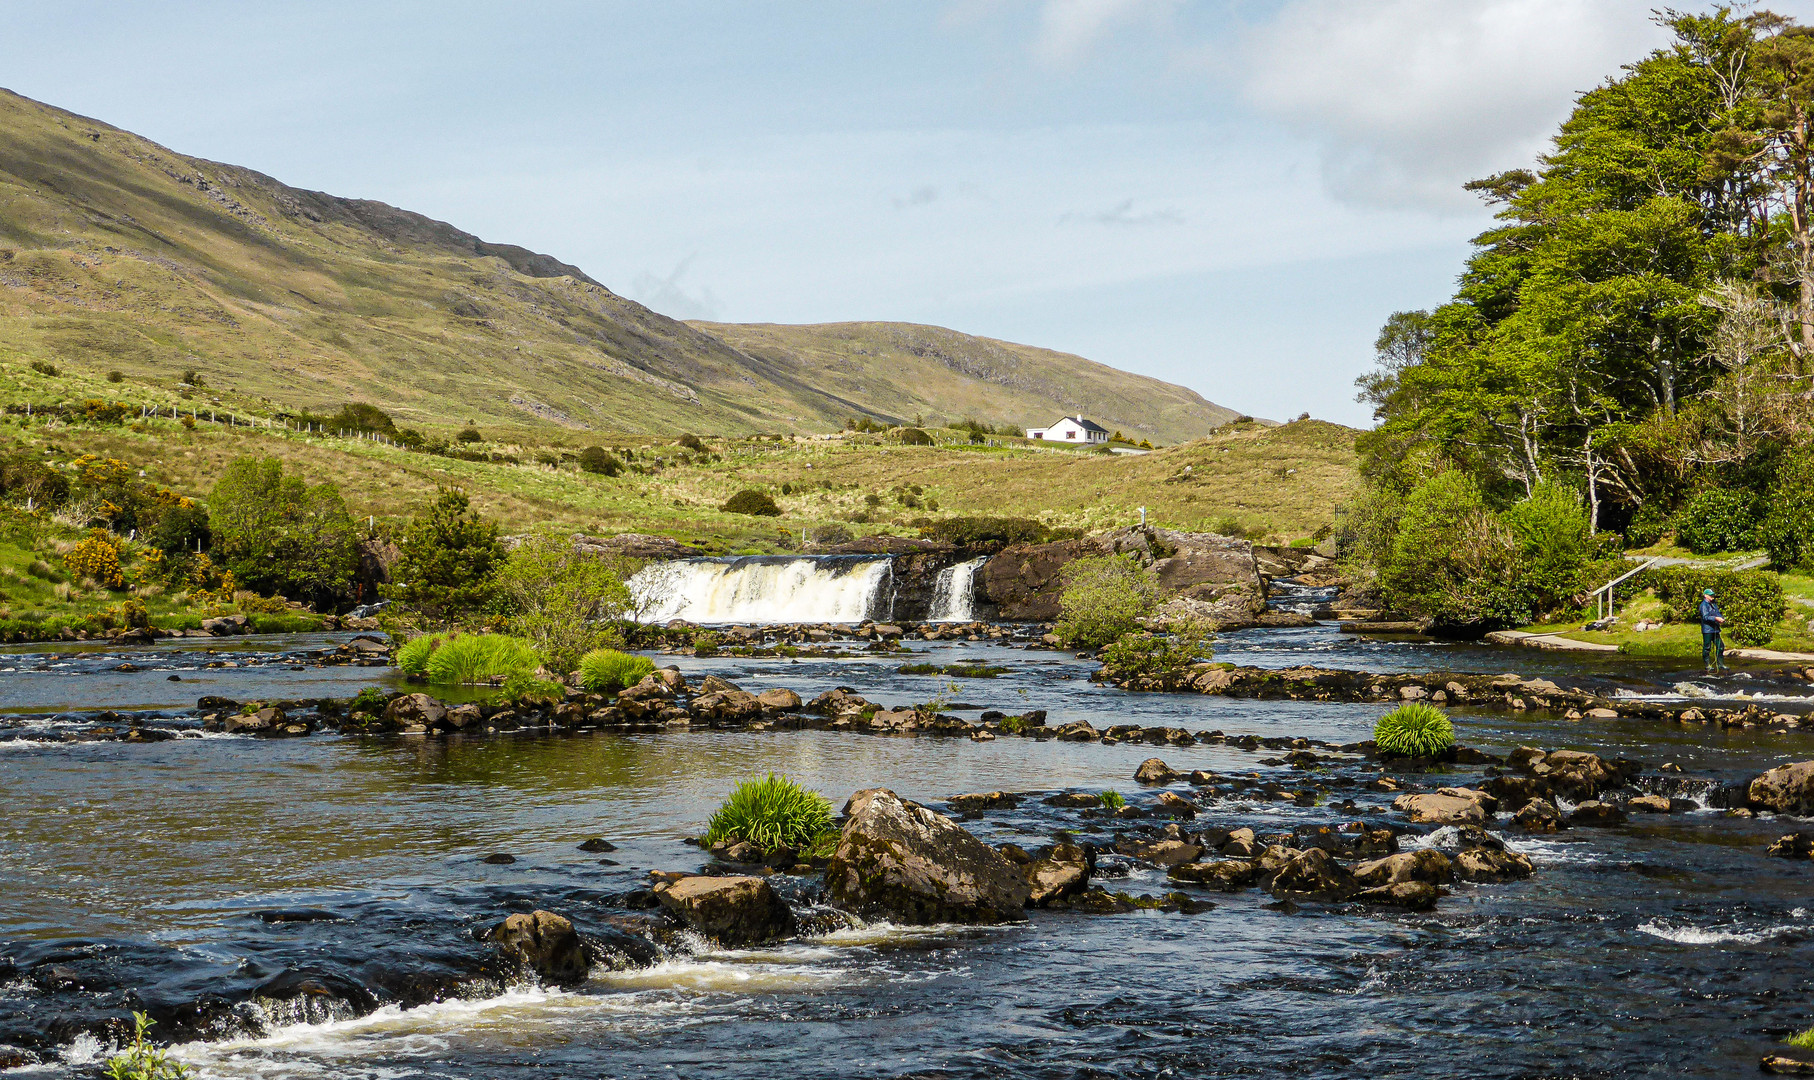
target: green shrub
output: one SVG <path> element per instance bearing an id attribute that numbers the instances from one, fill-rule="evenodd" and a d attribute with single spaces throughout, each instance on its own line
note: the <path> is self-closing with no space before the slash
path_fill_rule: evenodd
<path id="1" fill-rule="evenodd" d="M 50 377 L 55 377 L 59 375 L 58 369 L 53 365 L 44 361 L 32 361 L 29 366 L 32 370 L 40 374 Z"/>
<path id="2" fill-rule="evenodd" d="M 1112 790 L 1099 793 L 1098 798 L 1103 807 L 1111 812 L 1118 811 L 1126 805 L 1126 800 L 1120 793 Z"/>
<path id="3" fill-rule="evenodd" d="M 722 505 L 724 512 L 755 516 L 779 516 L 782 512 L 771 495 L 755 489 L 745 489 L 734 494 Z"/>
<path id="4" fill-rule="evenodd" d="M 133 1011 L 134 1033 L 133 1040 L 118 1054 L 109 1059 L 102 1075 L 108 1080 L 183 1080 L 191 1075 L 186 1067 L 168 1059 L 166 1051 L 152 1047 L 145 1039 L 146 1031 L 155 1024 L 146 1014 Z"/>
<path id="5" fill-rule="evenodd" d="M 1675 533 L 1678 544 L 1693 552 L 1707 554 L 1748 549 L 1754 544 L 1757 524 L 1752 493 L 1746 491 L 1723 488 L 1709 488 L 1701 491 L 1688 501 L 1675 515 Z"/>
<path id="6" fill-rule="evenodd" d="M 621 643 L 620 632 L 614 623 L 629 613 L 634 603 L 625 581 L 640 565 L 637 561 L 580 551 L 568 537 L 538 536 L 524 540 L 513 549 L 495 575 L 495 588 L 500 610 L 509 618 L 504 629 L 531 641 L 542 652 L 551 670 L 563 673 L 574 670 L 588 651 Z"/>
<path id="7" fill-rule="evenodd" d="M 810 847 L 832 828 L 832 810 L 828 800 L 785 776 L 770 773 L 764 778 L 746 780 L 738 784 L 711 819 L 704 840 L 707 847 L 722 842 L 746 841 L 768 853 L 784 847 L 799 851 Z"/>
<path id="8" fill-rule="evenodd" d="M 898 440 L 902 445 L 917 446 L 930 446 L 935 444 L 935 440 L 922 429 L 915 427 L 907 427 L 899 430 L 896 434 Z"/>
<path id="9" fill-rule="evenodd" d="M 376 687 L 367 687 L 359 692 L 349 703 L 349 712 L 361 712 L 373 714 L 382 714 L 390 699 L 390 695 L 385 691 Z"/>
<path id="10" fill-rule="evenodd" d="M 1777 570 L 1814 569 L 1814 450 L 1807 450 L 1794 456 L 1780 468 L 1767 501 L 1767 512 L 1758 528 L 1758 541 L 1770 555 L 1771 561 Z"/>
<path id="11" fill-rule="evenodd" d="M 337 487 L 332 482 L 309 486 L 298 476 L 285 474 L 283 463 L 277 458 L 240 457 L 228 465 L 210 496 L 206 529 L 211 531 L 216 557 L 244 587 L 263 593 L 275 593 L 329 602 L 346 591 L 357 566 L 356 528 Z"/>
<path id="12" fill-rule="evenodd" d="M 118 370 L 110 370 L 106 377 L 108 382 L 117 384 L 123 382 L 124 376 L 122 372 Z"/>
<path id="13" fill-rule="evenodd" d="M 483 441 L 483 435 L 476 427 L 467 426 L 456 434 L 454 441 L 463 444 L 473 444 Z"/>
<path id="14" fill-rule="evenodd" d="M 683 433 L 676 441 L 676 446 L 698 453 L 706 453 L 711 448 L 698 437 L 689 433 Z"/>
<path id="15" fill-rule="evenodd" d="M 1452 724 L 1439 708 L 1420 702 L 1406 704 L 1382 716 L 1376 724 L 1374 741 L 1381 754 L 1415 758 L 1436 758 L 1452 748 L 1455 742 Z"/>
<path id="16" fill-rule="evenodd" d="M 1208 660 L 1211 656 L 1213 636 L 1206 628 L 1192 624 L 1173 628 L 1170 634 L 1139 632 L 1124 635 L 1108 646 L 1102 657 L 1104 675 L 1118 680 L 1141 676 L 1178 676 L 1192 665 Z"/>
<path id="17" fill-rule="evenodd" d="M 1689 566 L 1670 566 L 1648 569 L 1632 582 L 1639 589 L 1650 588 L 1668 607 L 1672 621 L 1688 624 L 1698 624 L 1702 589 L 1711 588 L 1726 620 L 1724 632 L 1734 644 L 1753 647 L 1766 645 L 1773 639 L 1777 625 L 1784 615 L 1785 603 L 1780 579 L 1775 574 L 1761 571 L 1730 571 Z"/>
<path id="18" fill-rule="evenodd" d="M 646 657 L 625 653 L 610 649 L 597 649 L 587 653 L 578 661 L 582 685 L 589 691 L 600 693 L 615 692 L 634 685 L 655 671 L 655 664 Z"/>
<path id="19" fill-rule="evenodd" d="M 1153 611 L 1159 597 L 1159 587 L 1151 570 L 1140 565 L 1131 555 L 1078 557 L 1061 569 L 1060 617 L 1054 631 L 1066 645 L 1089 648 L 1102 647 L 1138 629 L 1138 620 Z"/>
<path id="20" fill-rule="evenodd" d="M 581 470 L 589 473 L 611 477 L 617 476 L 622 470 L 622 463 L 602 446 L 587 446 L 578 454 L 578 463 Z"/>
<path id="21" fill-rule="evenodd" d="M 1627 546 L 1637 548 L 1646 548 L 1656 543 L 1671 530 L 1674 516 L 1660 499 L 1651 498 L 1638 507 L 1623 532 Z"/>
<path id="22" fill-rule="evenodd" d="M 501 634 L 458 634 L 449 637 L 430 653 L 426 662 L 426 675 L 431 683 L 450 685 L 485 683 L 494 677 L 505 677 L 522 672 L 531 672 L 540 666 L 541 660 L 533 646 L 525 640 Z"/>
<path id="23" fill-rule="evenodd" d="M 481 609 L 495 597 L 497 573 L 507 557 L 498 536 L 497 525 L 473 510 L 465 492 L 443 488 L 426 512 L 411 521 L 400 544 L 402 556 L 393 571 L 394 584 L 382 586 L 380 594 L 436 617 L 454 616 Z"/>
<path id="24" fill-rule="evenodd" d="M 1046 525 L 1036 520 L 1010 517 L 960 516 L 936 521 L 921 527 L 921 533 L 926 537 L 965 547 L 1002 546 L 1019 543 L 1042 543 L 1050 539 L 1050 531 Z"/>

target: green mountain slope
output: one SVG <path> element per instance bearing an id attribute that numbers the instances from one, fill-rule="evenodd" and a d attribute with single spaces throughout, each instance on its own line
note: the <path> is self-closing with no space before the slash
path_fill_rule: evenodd
<path id="1" fill-rule="evenodd" d="M 1235 418 L 1236 412 L 1208 401 L 1187 388 L 1120 371 L 1075 355 L 965 334 L 935 326 L 858 322 L 798 326 L 693 322 L 747 354 L 785 367 L 806 383 L 851 399 L 863 400 L 875 410 L 898 417 L 966 417 L 1027 427 L 1044 426 L 1064 415 L 1081 414 L 1132 437 L 1178 442 L 1200 437 Z"/>
<path id="2" fill-rule="evenodd" d="M 860 339 L 884 342 L 873 355 L 850 347 L 838 328 L 701 327 L 670 319 L 611 292 L 575 267 L 518 247 L 488 243 L 449 225 L 387 205 L 294 189 L 258 172 L 181 155 L 127 132 L 0 90 L 0 356 L 123 373 L 128 381 L 170 384 L 191 368 L 213 388 L 290 407 L 318 408 L 356 399 L 375 402 L 409 424 L 568 428 L 634 432 L 824 430 L 851 416 L 976 415 L 1035 424 L 1078 408 L 1113 426 L 1170 440 L 1199 435 L 1230 414 L 1185 390 L 1059 354 L 924 328 L 861 326 Z"/>

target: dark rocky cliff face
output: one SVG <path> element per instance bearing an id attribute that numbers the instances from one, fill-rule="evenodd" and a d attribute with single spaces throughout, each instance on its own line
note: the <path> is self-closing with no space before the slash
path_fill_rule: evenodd
<path id="1" fill-rule="evenodd" d="M 1062 568 L 1076 558 L 1128 553 L 1153 570 L 1168 598 L 1161 616 L 1202 618 L 1221 623 L 1248 622 L 1264 610 L 1265 590 L 1251 542 L 1214 534 L 1180 532 L 1166 529 L 1130 527 L 1098 536 L 1043 544 L 1012 545 L 991 558 L 979 572 L 982 596 L 1003 620 L 1049 620 L 1057 618 Z"/>
<path id="2" fill-rule="evenodd" d="M 876 535 L 826 549 L 825 554 L 852 555 L 886 554 L 892 556 L 892 620 L 922 621 L 930 617 L 938 576 L 943 570 L 977 556 L 966 550 L 941 541 Z M 975 614 L 979 619 L 989 616 L 979 609 Z"/>

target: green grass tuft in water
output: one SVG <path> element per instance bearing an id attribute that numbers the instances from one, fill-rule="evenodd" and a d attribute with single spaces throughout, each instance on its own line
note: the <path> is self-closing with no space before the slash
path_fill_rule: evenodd
<path id="1" fill-rule="evenodd" d="M 1453 747 L 1455 742 L 1452 724 L 1439 708 L 1420 702 L 1413 702 L 1402 706 L 1382 716 L 1376 725 L 1374 740 L 1381 753 L 1416 758 L 1433 758 Z"/>
<path id="2" fill-rule="evenodd" d="M 712 818 L 703 839 L 707 847 L 722 842 L 747 841 L 767 853 L 783 847 L 804 851 L 821 844 L 823 835 L 832 830 L 832 811 L 829 802 L 821 795 L 784 776 L 770 772 L 766 777 L 740 782 Z"/>
<path id="3" fill-rule="evenodd" d="M 581 681 L 586 690 L 598 693 L 615 692 L 634 685 L 655 671 L 655 664 L 647 658 L 610 649 L 598 649 L 586 653 L 579 662 Z"/>

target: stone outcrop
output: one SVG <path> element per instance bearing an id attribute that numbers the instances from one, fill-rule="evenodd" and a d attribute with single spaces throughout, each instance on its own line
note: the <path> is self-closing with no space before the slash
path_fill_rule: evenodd
<path id="1" fill-rule="evenodd" d="M 1056 618 L 1063 566 L 1080 557 L 1129 553 L 1153 571 L 1166 597 L 1184 602 L 1175 614 L 1209 618 L 1225 623 L 1246 623 L 1265 609 L 1264 588 L 1250 542 L 1214 534 L 1181 532 L 1165 529 L 1130 527 L 1098 536 L 1040 544 L 1012 544 L 986 562 L 981 571 L 981 592 L 1004 619 L 1048 620 Z"/>
<path id="2" fill-rule="evenodd" d="M 1751 781 L 1747 790 L 1748 800 L 1753 808 L 1800 816 L 1814 816 L 1814 761 L 1805 761 L 1777 767 L 1762 774 Z"/>
<path id="3" fill-rule="evenodd" d="M 946 817 L 880 788 L 856 792 L 845 806 L 846 823 L 826 872 L 827 891 L 835 904 L 860 914 L 879 915 L 905 923 L 991 923 L 1021 919 L 1031 890 L 1021 868 Z"/>
<path id="4" fill-rule="evenodd" d="M 1473 798 L 1460 793 L 1469 789 L 1445 789 L 1437 793 L 1405 794 L 1398 796 L 1393 803 L 1394 808 L 1405 813 L 1412 822 L 1443 824 L 1482 824 L 1490 816 L 1481 798 Z"/>
<path id="5" fill-rule="evenodd" d="M 566 985 L 585 981 L 590 967 L 588 951 L 571 921 L 564 917 L 544 910 L 537 910 L 526 914 L 513 914 L 486 932 L 485 939 L 495 944 L 507 960 L 532 972 L 545 981 Z"/>
<path id="6" fill-rule="evenodd" d="M 796 929 L 795 915 L 764 878 L 740 876 L 713 877 L 692 876 L 658 884 L 654 891 L 663 908 L 681 918 L 692 929 L 726 947 L 739 948 L 792 936 Z"/>
<path id="7" fill-rule="evenodd" d="M 1034 906 L 1044 906 L 1054 901 L 1077 894 L 1086 887 L 1095 869 L 1095 850 L 1086 845 L 1067 843 L 1056 846 L 1022 868 L 1029 888 L 1028 903 Z"/>
<path id="8" fill-rule="evenodd" d="M 1294 853 L 1279 866 L 1267 888 L 1273 895 L 1289 899 L 1346 900 L 1360 890 L 1353 873 L 1343 866 L 1324 848 L 1312 848 Z"/>
<path id="9" fill-rule="evenodd" d="M 1363 886 L 1373 888 L 1411 881 L 1426 882 L 1433 885 L 1449 884 L 1455 877 L 1453 862 L 1442 852 L 1427 848 L 1400 853 L 1357 865 L 1353 871 L 1355 879 Z"/>
<path id="10" fill-rule="evenodd" d="M 442 703 L 425 693 L 412 693 L 395 697 L 385 706 L 384 717 L 386 721 L 403 730 L 426 730 L 440 723 L 448 711 Z"/>

